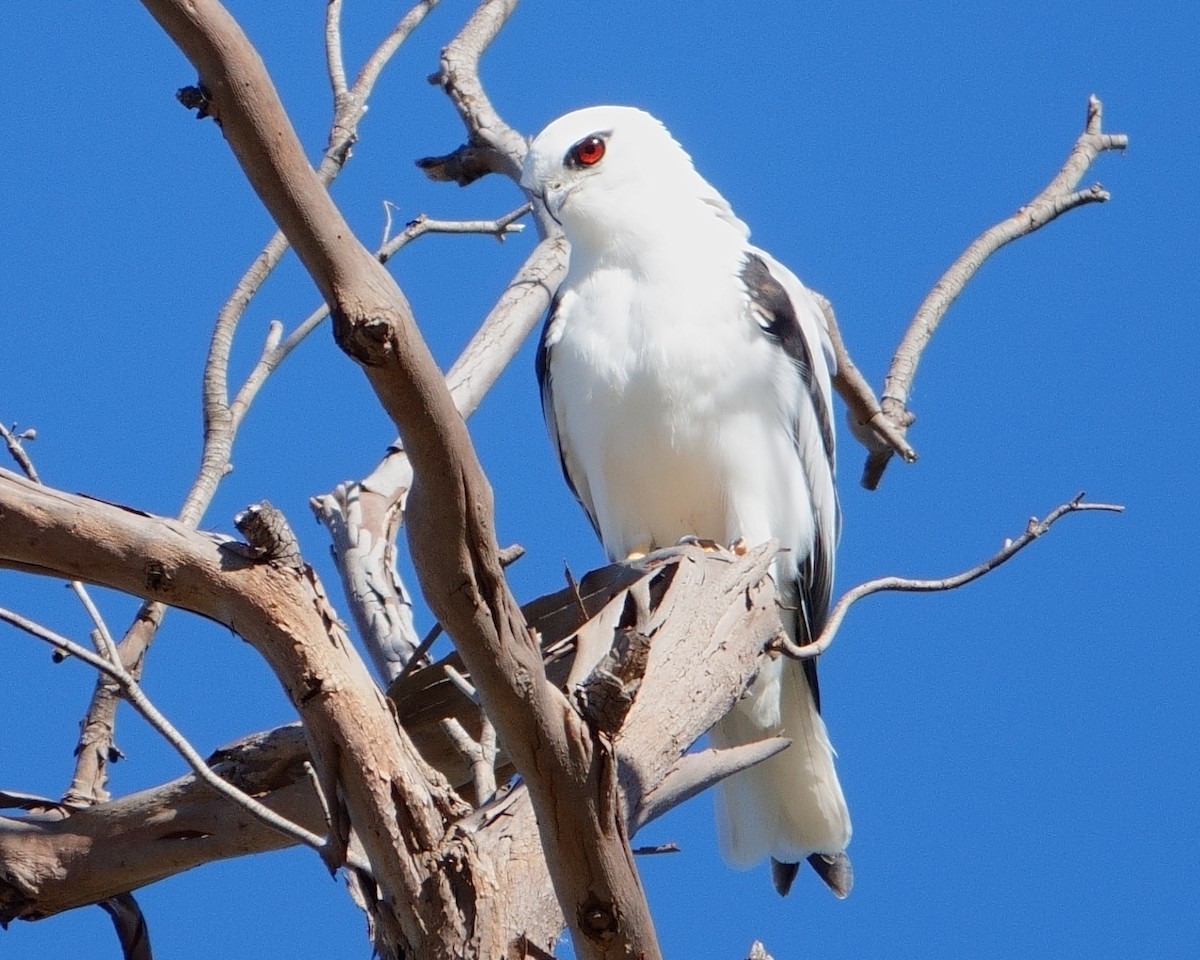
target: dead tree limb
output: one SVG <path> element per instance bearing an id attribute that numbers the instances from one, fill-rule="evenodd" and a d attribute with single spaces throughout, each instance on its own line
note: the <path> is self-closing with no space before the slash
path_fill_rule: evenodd
<path id="1" fill-rule="evenodd" d="M 1102 132 L 1102 102 L 1093 94 L 1088 100 L 1085 127 L 1060 170 L 1036 197 L 974 240 L 930 290 L 916 312 L 893 356 L 878 403 L 863 381 L 843 380 L 838 385 L 851 409 L 872 415 L 870 420 L 857 419 L 854 432 L 860 436 L 869 431 L 877 408 L 894 429 L 866 442 L 869 452 L 861 482 L 866 489 L 876 489 L 892 456 L 899 451 L 905 459 L 916 459 L 903 437 L 915 419 L 907 405 L 920 358 L 946 312 L 987 258 L 1006 244 L 1036 231 L 1067 211 L 1086 204 L 1108 201 L 1110 194 L 1097 184 L 1081 191 L 1075 188 L 1101 152 L 1125 149 L 1128 145 L 1128 135 Z"/>
<path id="2" fill-rule="evenodd" d="M 518 0 L 483 0 L 462 30 L 443 51 L 439 72 L 429 79 L 447 93 L 467 128 L 468 141 L 448 155 L 423 158 L 416 163 L 431 179 L 452 181 L 465 186 L 488 173 L 498 172 L 518 181 L 526 148 L 524 138 L 501 118 L 487 96 L 479 76 L 479 64 L 483 53 L 499 33 L 516 7 Z"/>
<path id="3" fill-rule="evenodd" d="M 446 779 L 414 751 L 408 737 L 456 783 L 468 782 L 474 773 L 445 742 L 441 720 L 475 713 L 463 710 L 464 696 L 436 666 L 409 676 L 386 709 L 307 571 L 288 563 L 254 562 L 237 543 L 190 531 L 180 523 L 32 484 L 8 472 L 0 472 L 0 567 L 82 578 L 141 597 L 158 597 L 237 629 L 272 665 L 300 714 L 326 805 L 319 801 L 305 767 L 304 744 L 288 733 L 265 769 L 290 772 L 274 785 L 233 780 L 272 808 L 276 791 L 285 790 L 291 808 L 308 797 L 290 818 L 312 832 L 332 830 L 348 844 L 361 842 L 385 911 L 406 942 L 412 937 L 435 957 L 472 945 L 488 956 L 503 952 L 521 935 L 550 946 L 563 925 L 544 857 L 539 854 L 533 804 L 523 790 L 501 801 L 503 817 L 488 804 L 473 812 L 453 799 Z M 680 763 L 687 749 L 740 695 L 779 626 L 773 586 L 766 574 L 777 550 L 769 543 L 739 558 L 686 547 L 607 568 L 529 607 L 529 617 L 549 643 L 547 687 L 556 689 L 567 679 L 577 636 L 595 613 L 634 591 L 654 598 L 631 625 L 649 641 L 649 656 L 635 671 L 641 688 L 604 742 L 613 760 L 610 798 L 625 814 L 614 823 L 636 822 L 683 799 L 696 764 Z M 217 857 L 242 854 L 291 842 L 259 825 L 194 777 L 147 794 L 75 810 L 63 807 L 52 819 L 0 820 L 0 858 L 8 872 L 0 887 L 0 918 L 31 918 L 101 899 Z M 405 792 L 427 791 L 424 822 L 400 805 Z M 579 924 L 608 922 L 603 902 L 594 902 Z M 242 755 L 231 748 L 209 763 L 229 779 L 219 762 Z M 446 877 L 454 878 L 449 902 L 435 899 Z M 163 820 L 162 804 L 194 812 Z M 498 898 L 495 890 L 517 890 L 512 899 Z M 469 682 L 482 692 L 486 685 L 473 673 Z M 516 759 L 506 740 L 504 764 Z M 474 916 L 474 928 L 464 929 L 463 916 Z M 446 918 L 438 910 L 466 911 Z"/>
<path id="4" fill-rule="evenodd" d="M 934 592 L 956 589 L 981 577 L 1003 564 L 1028 545 L 1046 533 L 1055 522 L 1070 513 L 1088 511 L 1123 512 L 1124 506 L 1114 504 L 1085 502 L 1082 493 L 1057 507 L 1042 520 L 1031 516 L 1024 531 L 1017 539 L 1006 539 L 1000 551 L 978 564 L 956 575 L 934 579 L 917 579 L 891 576 L 874 579 L 856 586 L 841 596 L 835 604 L 819 637 L 809 644 L 797 645 L 781 634 L 774 642 L 778 649 L 797 659 L 816 657 L 825 652 L 832 643 L 849 608 L 858 601 L 871 594 L 887 591 L 914 592 Z"/>
<path id="5" fill-rule="evenodd" d="M 416 326 L 407 300 L 376 258 L 360 244 L 309 165 L 261 59 L 232 18 L 215 0 L 145 0 L 145 5 L 197 69 L 209 99 L 207 109 L 220 126 L 254 190 L 288 238 L 331 309 L 337 343 L 358 362 L 398 430 L 414 468 L 407 524 L 409 545 L 428 603 L 462 654 L 498 734 L 528 784 L 558 896 L 581 957 L 660 956 L 653 925 L 629 847 L 620 803 L 615 803 L 613 760 L 563 695 L 545 680 L 537 647 L 505 582 L 495 537 L 491 491 L 452 398 Z M 407 908 L 406 936 L 412 946 L 445 953 L 460 924 L 447 875 L 438 873 L 425 888 L 422 906 Z M 369 789 L 347 804 L 358 831 L 380 831 L 374 848 L 362 837 L 386 898 L 410 895 L 415 877 L 388 847 L 383 821 L 390 813 Z M 429 809 L 406 784 L 391 779 L 390 816 L 423 820 Z M 431 942 L 430 926 L 417 926 L 417 911 L 438 913 L 448 927 Z M 410 836 L 405 842 L 432 851 L 435 838 Z M 328 773 L 328 758 L 314 757 L 319 772 Z"/>
<path id="6" fill-rule="evenodd" d="M 193 529 L 199 525 L 230 465 L 234 441 L 245 414 L 271 371 L 314 326 L 295 331 L 280 343 L 281 329 L 273 325 L 260 360 L 232 398 L 229 381 L 229 364 L 236 332 L 248 305 L 285 255 L 289 245 L 282 231 L 277 230 L 241 277 L 217 315 L 202 377 L 203 443 L 199 468 L 177 517 Z M 334 111 L 326 148 L 317 166 L 317 176 L 326 186 L 338 176 L 347 161 L 369 98 L 385 65 L 440 0 L 421 0 L 408 10 L 369 57 L 351 87 L 346 90 L 339 21 L 340 3 L 333 3 L 327 11 L 326 52 L 334 94 Z M 111 684 L 100 677 L 80 728 L 74 773 L 64 799 L 81 805 L 106 799 L 107 765 L 116 753 L 114 743 L 117 701 Z M 134 678 L 140 678 L 144 660 L 161 624 L 167 607 L 150 603 L 141 608 L 119 642 L 122 663 Z"/>

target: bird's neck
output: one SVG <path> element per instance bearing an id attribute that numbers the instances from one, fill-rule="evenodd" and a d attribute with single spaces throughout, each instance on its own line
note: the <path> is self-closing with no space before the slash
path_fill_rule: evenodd
<path id="1" fill-rule="evenodd" d="M 572 272 L 599 269 L 622 269 L 641 276 L 662 276 L 706 270 L 727 270 L 742 253 L 746 240 L 735 226 L 718 216 L 711 207 L 697 200 L 672 203 L 660 200 L 642 207 L 638 217 L 593 219 L 581 224 L 568 224 L 568 237 L 572 242 Z"/>

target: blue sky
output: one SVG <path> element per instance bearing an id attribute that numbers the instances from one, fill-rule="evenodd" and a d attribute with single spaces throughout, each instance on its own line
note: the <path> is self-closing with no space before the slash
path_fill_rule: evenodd
<path id="1" fill-rule="evenodd" d="M 931 283 L 974 235 L 1030 198 L 1057 169 L 1081 127 L 1089 92 L 1104 99 L 1106 128 L 1131 135 L 1128 153 L 1103 156 L 1089 177 L 1113 191 L 1111 203 L 1081 209 L 995 256 L 955 305 L 925 357 L 913 397 L 918 465 L 892 467 L 878 493 L 857 487 L 862 455 L 843 430 L 840 486 L 845 514 L 838 591 L 883 572 L 935 576 L 969 566 L 1076 491 L 1127 504 L 1126 514 L 1070 517 L 1006 568 L 953 595 L 872 597 L 853 611 L 823 665 L 823 698 L 855 824 L 856 889 L 839 903 L 806 876 L 786 901 L 771 892 L 765 870 L 730 873 L 717 860 L 707 797 L 644 830 L 640 842 L 678 841 L 684 853 L 643 860 L 643 873 L 667 955 L 736 958 L 759 936 L 777 957 L 1193 957 L 1200 954 L 1199 659 L 1191 610 L 1197 591 L 1196 277 L 1200 258 L 1194 190 L 1200 139 L 1192 114 L 1199 85 L 1200 9 L 1190 2 L 953 4 L 564 4 L 527 0 L 484 62 L 487 88 L 508 122 L 529 135 L 563 111 L 598 102 L 639 104 L 662 118 L 767 249 L 833 300 L 856 362 L 877 386 L 905 323 Z M 272 228 L 213 125 L 192 120 L 172 97 L 195 74 L 137 3 L 26 4 L 13 16 L 0 82 L 8 142 L 0 161 L 0 260 L 7 272 L 0 419 L 39 429 L 32 451 L 47 482 L 159 512 L 174 513 L 195 467 L 199 445 L 199 371 L 214 313 Z M 322 529 L 307 521 L 307 498 L 370 469 L 393 434 L 364 381 L 321 330 L 286 363 L 256 402 L 206 526 L 229 531 L 236 510 L 265 497 L 285 509 L 336 596 Z M 313 854 L 295 851 L 204 868 L 139 894 L 161 957 L 368 957 L 362 919 Z M 494 178 L 466 190 L 425 182 L 410 161 L 460 144 L 462 130 L 443 94 L 423 81 L 473 3 L 445 0 L 387 70 L 335 195 L 364 240 L 378 241 L 386 198 L 407 216 L 495 217 L 521 202 L 514 185 Z M 603 559 L 545 441 L 528 345 L 470 425 L 496 490 L 500 536 L 528 548 L 511 579 L 523 599 L 559 586 L 563 561 L 582 572 Z M 202 751 L 292 716 L 268 670 L 240 640 L 184 615 L 172 615 L 152 653 L 146 689 Z M 0 628 L 0 787 L 61 795 L 92 678 L 80 664 L 55 665 L 36 641 Z M 393 263 L 437 357 L 448 366 L 533 244 L 526 235 L 500 246 L 486 237 L 424 238 Z M 323 146 L 328 109 L 319 35 L 324 3 L 231 5 L 263 52 L 311 155 Z M 0 956 L 25 960 L 118 955 L 105 915 L 91 908 L 0 932 Z M 244 372 L 273 317 L 292 325 L 316 304 L 313 286 L 291 260 L 249 312 L 236 357 Z M 121 794 L 177 776 L 183 763 L 131 714 L 122 717 L 113 789 Z M 85 621 L 59 584 L 0 574 L 0 602 L 83 639 Z M 402 6 L 346 3 L 347 61 L 356 65 Z M 100 602 L 119 630 L 134 605 L 100 590 Z"/>

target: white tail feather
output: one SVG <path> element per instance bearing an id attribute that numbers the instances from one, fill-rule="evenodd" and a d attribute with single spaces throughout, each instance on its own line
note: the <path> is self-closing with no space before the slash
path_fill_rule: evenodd
<path id="1" fill-rule="evenodd" d="M 833 749 L 799 664 L 781 659 L 766 664 L 745 698 L 709 733 L 715 746 L 727 748 L 779 734 L 793 741 L 783 752 L 718 784 L 716 803 L 718 831 L 723 858 L 733 867 L 746 868 L 769 856 L 786 863 L 799 862 L 812 853 L 838 854 L 847 847 L 851 834 L 849 814 L 833 764 Z"/>

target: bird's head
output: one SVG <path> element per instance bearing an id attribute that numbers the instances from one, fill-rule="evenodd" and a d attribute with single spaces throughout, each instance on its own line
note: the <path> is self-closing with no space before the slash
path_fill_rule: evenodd
<path id="1" fill-rule="evenodd" d="M 673 222 L 684 225 L 689 218 L 680 214 L 688 210 L 717 217 L 745 231 L 722 197 L 695 171 L 690 157 L 657 119 L 642 110 L 624 106 L 597 106 L 569 113 L 552 122 L 532 141 L 524 163 L 521 185 L 532 194 L 542 198 L 550 215 L 562 225 L 573 246 L 581 242 L 599 245 L 639 224 Z"/>

